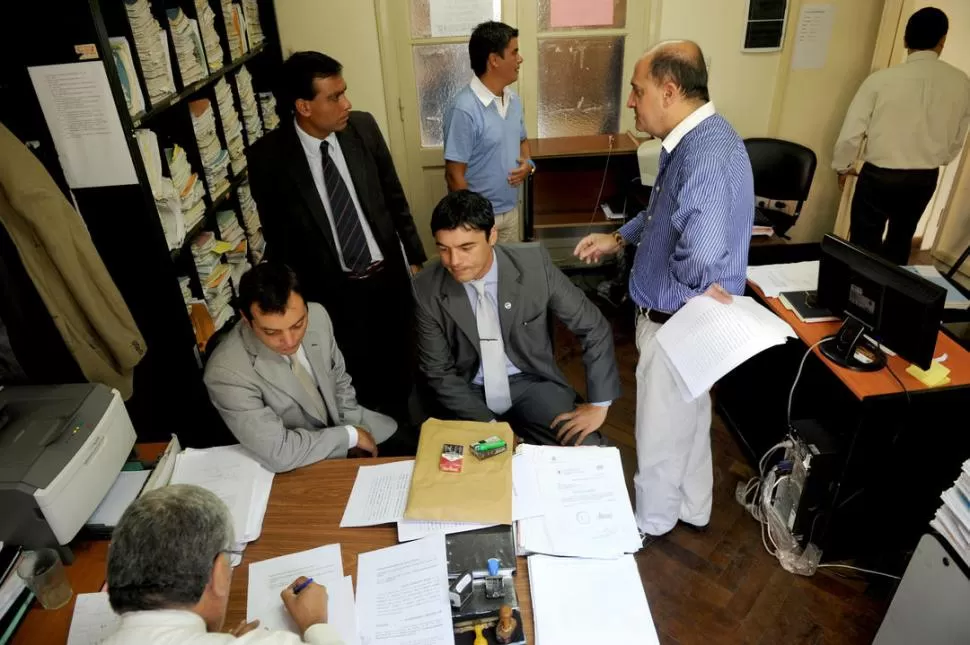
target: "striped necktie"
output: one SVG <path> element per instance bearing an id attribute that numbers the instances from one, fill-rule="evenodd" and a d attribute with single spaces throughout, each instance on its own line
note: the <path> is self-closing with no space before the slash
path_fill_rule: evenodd
<path id="1" fill-rule="evenodd" d="M 321 145 L 324 184 L 328 196 L 339 244 L 346 267 L 353 273 L 363 273 L 372 262 L 372 257 L 369 250 L 360 217 L 349 190 L 329 154 L 329 144 L 324 140 Z"/>

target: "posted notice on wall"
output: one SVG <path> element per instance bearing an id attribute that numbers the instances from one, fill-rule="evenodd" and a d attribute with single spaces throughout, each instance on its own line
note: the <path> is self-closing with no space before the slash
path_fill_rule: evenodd
<path id="1" fill-rule="evenodd" d="M 432 37 L 469 36 L 477 24 L 498 18 L 493 12 L 494 0 L 430 0 L 430 11 L 431 33 Z"/>
<path id="2" fill-rule="evenodd" d="M 833 30 L 835 13 L 835 6 L 831 4 L 802 4 L 795 40 L 795 47 L 791 61 L 791 69 L 820 69 L 824 67 Z"/>
<path id="3" fill-rule="evenodd" d="M 29 67 L 28 71 L 55 146 L 66 180 L 71 188 L 83 188 L 135 184 L 138 180 L 102 61 L 91 61 L 65 64 Z"/>

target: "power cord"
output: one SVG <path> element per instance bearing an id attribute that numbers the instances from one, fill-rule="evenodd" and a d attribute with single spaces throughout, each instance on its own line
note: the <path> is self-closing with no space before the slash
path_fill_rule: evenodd
<path id="1" fill-rule="evenodd" d="M 824 338 L 811 345 L 805 353 L 801 361 L 789 394 L 787 412 L 787 422 L 789 430 L 792 429 L 792 405 L 794 392 L 799 381 L 806 361 L 808 357 L 816 347 L 817 347 L 827 339 Z"/>
<path id="2" fill-rule="evenodd" d="M 819 564 L 817 568 L 844 568 L 858 571 L 869 574 L 882 576 L 897 580 L 901 580 L 901 577 L 895 575 L 873 570 L 850 565 L 831 563 L 824 564 Z"/>
<path id="3" fill-rule="evenodd" d="M 593 223 L 595 220 L 597 212 L 600 207 L 603 192 L 608 174 L 608 169 L 613 149 L 614 148 L 615 136 L 611 134 L 609 137 L 609 147 L 599 191 L 594 205 L 592 211 L 590 220 L 587 228 L 586 235 L 588 235 L 591 231 Z"/>

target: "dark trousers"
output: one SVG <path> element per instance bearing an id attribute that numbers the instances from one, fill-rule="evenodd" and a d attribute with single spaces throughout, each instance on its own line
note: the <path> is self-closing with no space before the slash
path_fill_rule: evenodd
<path id="1" fill-rule="evenodd" d="M 519 374 L 509 377 L 510 391 L 512 406 L 506 413 L 498 416 L 498 420 L 509 423 L 515 433 L 527 443 L 542 445 L 560 445 L 556 438 L 556 430 L 551 427 L 552 421 L 561 413 L 572 411 L 579 401 L 579 396 L 572 388 L 528 374 Z M 605 445 L 602 435 L 598 432 L 593 432 L 583 441 L 582 445 Z M 485 400 L 484 387 L 472 384 L 473 389 Z"/>
<path id="2" fill-rule="evenodd" d="M 879 255 L 891 262 L 901 265 L 907 264 L 912 247 L 912 240 L 919 221 L 936 188 L 939 169 L 887 169 L 866 163 L 860 173 L 856 186 L 851 209 L 850 242 Z M 883 234 L 888 220 L 888 228 L 884 241 Z"/>
<path id="3" fill-rule="evenodd" d="M 408 408 L 414 386 L 415 354 L 413 334 L 413 298 L 410 280 L 403 266 L 389 266 L 386 261 L 383 269 L 363 279 L 354 280 L 346 279 L 336 302 L 327 308 L 334 323 L 336 341 L 344 357 L 359 403 L 365 407 L 391 416 L 402 426 L 411 426 L 411 420 Z"/>

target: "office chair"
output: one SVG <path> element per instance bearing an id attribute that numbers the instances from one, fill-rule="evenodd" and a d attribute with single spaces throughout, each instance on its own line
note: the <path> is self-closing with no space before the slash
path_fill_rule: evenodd
<path id="1" fill-rule="evenodd" d="M 768 201 L 766 205 L 756 207 L 756 223 L 762 221 L 772 226 L 778 236 L 788 239 L 787 231 L 796 223 L 811 187 L 817 163 L 816 154 L 810 149 L 797 143 L 771 138 L 750 138 L 744 140 L 753 170 L 755 195 Z M 794 213 L 790 215 L 779 208 L 778 201 L 796 201 Z"/>

